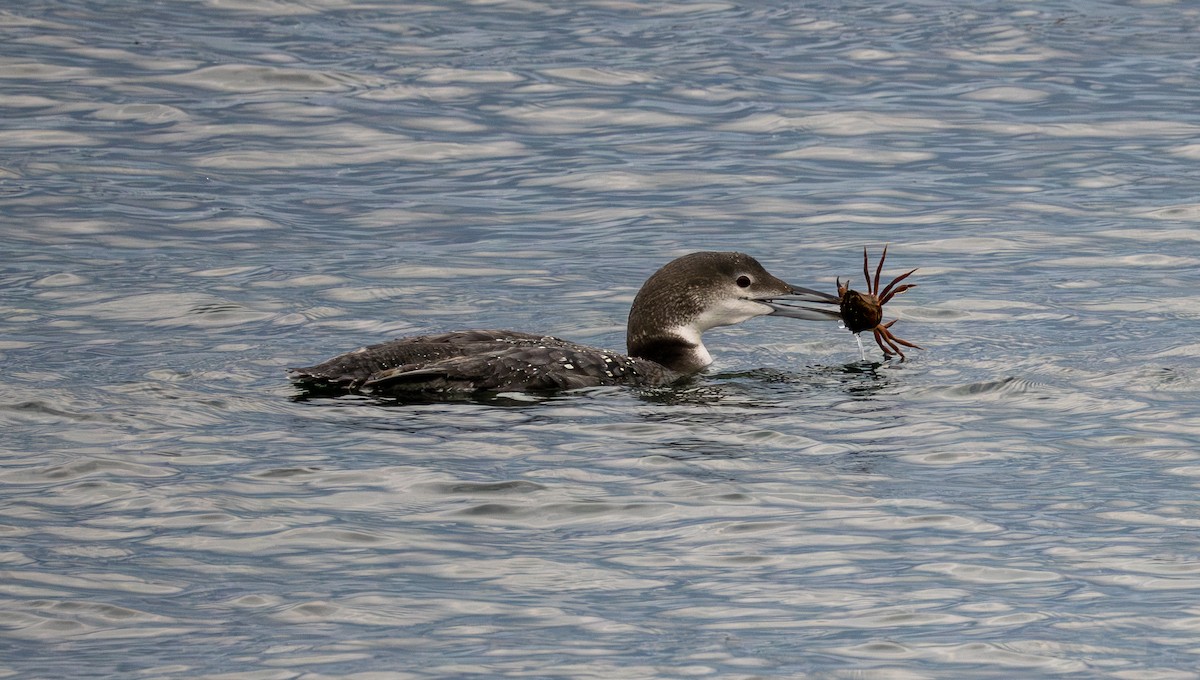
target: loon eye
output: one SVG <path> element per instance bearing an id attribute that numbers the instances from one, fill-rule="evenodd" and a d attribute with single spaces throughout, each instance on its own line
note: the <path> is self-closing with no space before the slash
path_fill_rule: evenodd
<path id="1" fill-rule="evenodd" d="M 742 288 L 746 288 L 750 286 L 752 282 L 749 276 L 743 275 L 737 278 L 736 282 L 738 286 Z"/>

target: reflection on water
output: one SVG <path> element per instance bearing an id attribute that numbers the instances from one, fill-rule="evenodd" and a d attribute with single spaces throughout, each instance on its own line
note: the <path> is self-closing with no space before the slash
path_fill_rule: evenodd
<path id="1" fill-rule="evenodd" d="M 0 673 L 21 677 L 843 677 L 1195 677 L 1200 344 L 1195 340 L 1200 136 L 1194 44 L 1200 13 L 1186 3 L 1067 3 L 988 7 L 940 3 L 499 3 L 223 2 L 126 5 L 59 0 L 0 10 L 0 253 Z M 758 321 L 705 336 L 717 365 L 679 388 L 400 404 L 357 397 L 297 399 L 282 370 L 396 335 L 471 327 L 531 329 L 619 350 L 628 306 L 642 280 L 673 256 L 700 249 L 743 249 L 786 280 L 827 290 L 859 269 L 856 252 L 885 243 L 921 284 L 886 309 L 926 351 L 891 365 L 831 325 Z"/>

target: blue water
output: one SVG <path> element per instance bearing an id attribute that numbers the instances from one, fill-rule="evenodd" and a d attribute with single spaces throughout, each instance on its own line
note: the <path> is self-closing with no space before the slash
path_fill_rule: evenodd
<path id="1" fill-rule="evenodd" d="M 1200 678 L 1200 342 L 1196 339 L 1200 278 L 1200 10 L 1191 3 L 768 3 L 308 2 L 100 3 L 57 0 L 0 9 L 0 677 L 209 678 L 842 678 Z M 897 334 L 925 346 L 904 363 L 885 363 L 870 342 L 865 363 L 851 335 L 833 325 L 764 318 L 705 336 L 717 364 L 691 384 L 665 391 L 601 389 L 543 399 L 399 405 L 360 398 L 297 400 L 283 370 L 401 334 L 505 326 L 621 349 L 626 310 L 643 279 L 674 256 L 701 249 L 743 249 L 784 280 L 833 292 L 837 276 L 861 278 L 861 250 L 887 244 L 890 276 L 917 266 L 916 287 L 886 307 Z"/>

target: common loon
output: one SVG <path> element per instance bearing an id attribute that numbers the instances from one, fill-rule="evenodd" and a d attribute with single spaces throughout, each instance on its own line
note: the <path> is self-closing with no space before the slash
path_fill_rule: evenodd
<path id="1" fill-rule="evenodd" d="M 839 297 L 788 284 L 767 272 L 752 256 L 735 252 L 697 252 L 674 259 L 652 275 L 639 290 L 630 310 L 627 329 L 627 355 L 574 343 L 550 336 L 502 330 L 471 330 L 401 338 L 345 353 L 311 367 L 289 369 L 291 379 L 308 390 L 396 394 L 536 391 L 559 390 L 603 385 L 658 386 L 670 384 L 709 365 L 713 360 L 701 340 L 701 334 L 712 327 L 735 324 L 757 316 L 769 315 L 811 320 L 840 320 Z M 807 304 L 828 305 L 832 308 L 811 307 Z"/>

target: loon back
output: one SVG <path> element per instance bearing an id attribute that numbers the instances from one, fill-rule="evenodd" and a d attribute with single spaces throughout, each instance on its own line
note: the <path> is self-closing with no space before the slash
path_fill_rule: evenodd
<path id="1" fill-rule="evenodd" d="M 358 349 L 310 367 L 290 369 L 291 378 L 302 387 L 315 391 L 365 391 L 374 393 L 551 391 L 605 385 L 630 385 L 657 386 L 675 382 L 684 376 L 653 362 L 563 340 L 555 337 L 504 330 L 471 330 L 402 338 Z"/>

